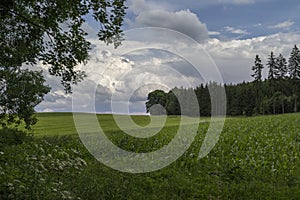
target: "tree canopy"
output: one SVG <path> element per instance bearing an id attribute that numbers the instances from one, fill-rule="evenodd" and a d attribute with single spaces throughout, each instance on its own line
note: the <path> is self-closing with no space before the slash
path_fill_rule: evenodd
<path id="1" fill-rule="evenodd" d="M 28 128 L 37 121 L 33 116 L 34 111 L 34 107 L 42 101 L 45 94 L 49 92 L 49 87 L 45 85 L 45 81 L 41 72 L 26 70 L 21 68 L 22 64 L 33 65 L 39 62 L 47 66 L 51 75 L 61 77 L 61 82 L 67 94 L 72 91 L 72 85 L 81 81 L 85 76 L 85 72 L 74 69 L 77 64 L 87 62 L 91 43 L 86 39 L 87 33 L 82 27 L 85 21 L 87 15 L 91 15 L 99 25 L 100 29 L 97 35 L 99 39 L 107 44 L 113 44 L 116 48 L 121 44 L 123 35 L 121 28 L 126 9 L 125 0 L 73 0 L 69 1 L 59 0 L 0 0 L 0 7 L 0 103 L 0 121 L 2 126 L 12 123 L 19 124 L 22 119 Z"/>
<path id="2" fill-rule="evenodd" d="M 85 37 L 87 34 L 82 28 L 86 15 L 91 14 L 101 27 L 98 33 L 99 39 L 109 44 L 114 44 L 116 47 L 120 45 L 122 40 L 122 32 L 121 28 L 126 8 L 124 4 L 125 0 L 73 0 L 69 1 L 55 0 L 0 0 L 0 67 L 21 66 L 22 63 L 35 64 L 38 60 L 50 66 L 49 70 L 50 74 L 61 77 L 61 81 L 65 88 L 66 92 L 71 92 L 71 83 L 76 83 L 84 78 L 84 73 L 81 71 L 77 71 L 73 68 L 79 63 L 85 63 L 88 58 L 88 52 L 90 48 L 90 44 Z"/>
<path id="3" fill-rule="evenodd" d="M 49 92 L 50 88 L 44 85 L 45 80 L 44 79 L 41 72 L 32 71 L 28 70 L 23 70 L 18 68 L 16 69 L 0 70 L 0 124 L 2 127 L 6 127 L 11 124 L 19 125 L 23 120 L 25 123 L 25 128 L 30 129 L 31 125 L 35 124 L 37 120 L 33 115 L 35 112 L 34 107 L 40 103 L 43 99 L 44 95 Z"/>

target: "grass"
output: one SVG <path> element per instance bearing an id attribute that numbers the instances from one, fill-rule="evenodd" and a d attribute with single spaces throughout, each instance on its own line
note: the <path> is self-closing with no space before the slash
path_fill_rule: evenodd
<path id="1" fill-rule="evenodd" d="M 74 123 L 73 114 L 71 113 L 37 113 L 37 117 L 39 121 L 33 128 L 36 136 L 47 136 L 68 135 L 77 135 L 77 131 Z M 114 120 L 114 116 L 109 114 L 102 114 L 96 116 L 98 119 L 102 129 L 107 132 L 118 131 L 120 129 Z M 139 126 L 147 126 L 150 122 L 150 116 L 131 116 L 132 120 Z M 180 122 L 180 116 L 168 116 L 165 127 L 177 126 Z M 128 116 L 122 115 L 115 115 L 121 122 L 128 118 Z M 205 117 L 200 119 L 202 121 L 209 121 L 209 118 Z M 157 116 L 158 117 L 153 117 L 159 120 L 163 117 Z M 157 126 L 154 123 L 152 127 Z M 127 129 L 131 129 L 130 125 Z"/>
<path id="2" fill-rule="evenodd" d="M 176 161 L 162 170 L 141 174 L 123 173 L 112 169 L 104 165 L 91 156 L 78 138 L 71 114 L 67 113 L 42 113 L 38 115 L 39 121 L 35 128 L 35 138 L 22 144 L 6 146 L 0 149 L 0 199 L 300 199 L 300 114 L 289 114 L 285 115 L 232 118 L 227 118 L 219 141 L 210 153 L 202 159 L 198 160 L 197 156 L 209 123 L 207 117 L 199 126 L 198 134 L 189 149 Z M 118 129 L 111 115 L 99 115 L 98 118 L 108 137 L 117 145 L 124 149 L 137 152 L 147 152 L 155 150 L 170 142 L 176 133 L 178 127 L 179 117 L 168 117 L 166 125 L 156 137 L 138 139 L 128 136 Z M 144 126 L 149 124 L 149 116 L 133 116 L 133 120 L 138 124 Z"/>
<path id="3" fill-rule="evenodd" d="M 68 135 L 73 135 L 77 134 L 72 115 L 72 113 L 38 113 L 37 116 L 38 120 L 39 120 L 37 124 L 33 127 L 35 135 L 38 136 L 47 136 Z"/>

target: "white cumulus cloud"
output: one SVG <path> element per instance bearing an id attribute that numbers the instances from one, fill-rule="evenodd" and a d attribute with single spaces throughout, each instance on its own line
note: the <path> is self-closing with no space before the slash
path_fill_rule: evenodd
<path id="1" fill-rule="evenodd" d="M 202 23 L 199 19 L 197 15 L 189 10 L 169 11 L 165 8 L 157 5 L 149 3 L 144 0 L 132 0 L 130 7 L 129 5 L 131 11 L 136 15 L 135 19 L 131 20 L 127 19 L 128 24 L 133 28 L 142 27 L 159 27 L 171 29 L 180 32 L 189 36 L 196 40 L 196 41 L 201 42 L 208 39 L 208 31 L 205 23 Z"/>
<path id="2" fill-rule="evenodd" d="M 249 34 L 248 31 L 240 29 L 237 29 L 230 26 L 226 26 L 225 28 L 224 26 L 224 30 L 230 33 L 235 34 L 241 35 L 245 35 Z"/>
<path id="3" fill-rule="evenodd" d="M 216 63 L 220 70 L 223 76 L 225 82 L 239 83 L 243 81 L 251 81 L 251 67 L 253 64 L 256 53 L 260 56 L 265 64 L 270 53 L 272 50 L 276 55 L 283 54 L 287 59 L 294 45 L 299 45 L 300 37 L 299 33 L 277 33 L 277 34 L 266 36 L 262 36 L 249 39 L 237 40 L 223 41 L 216 39 L 211 39 L 205 44 L 205 48 L 210 54 Z M 268 72 L 266 66 L 264 72 Z"/>

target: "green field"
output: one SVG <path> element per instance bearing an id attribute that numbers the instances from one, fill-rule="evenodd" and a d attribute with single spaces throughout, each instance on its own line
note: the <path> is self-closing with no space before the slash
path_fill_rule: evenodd
<path id="1" fill-rule="evenodd" d="M 77 131 L 74 123 L 73 114 L 71 113 L 37 113 L 37 117 L 39 121 L 33 128 L 36 136 L 47 136 L 68 135 L 77 135 Z M 101 126 L 104 131 L 109 132 L 116 131 L 120 130 L 117 124 L 115 123 L 113 115 L 105 114 L 107 115 L 97 115 L 97 117 Z M 139 126 L 147 126 L 150 122 L 150 117 L 145 115 L 146 116 L 131 116 L 132 120 Z M 165 127 L 172 127 L 177 126 L 180 122 L 180 116 L 168 116 Z M 117 115 L 118 119 L 122 120 L 129 117 L 124 115 Z M 210 118 L 206 117 L 201 118 L 201 122 L 206 122 L 210 121 Z M 152 118 L 160 119 L 165 117 L 153 116 Z M 193 118 L 189 118 L 190 123 L 194 123 Z M 156 127 L 154 123 L 152 127 Z M 128 126 L 127 129 L 131 129 Z"/>
<path id="2" fill-rule="evenodd" d="M 85 148 L 79 138 L 70 113 L 41 113 L 37 114 L 39 121 L 34 127 L 34 138 L 17 145 L 0 145 L 0 199 L 300 199 L 300 114 L 294 114 L 270 116 L 227 118 L 219 141 L 210 153 L 205 157 L 199 160 L 197 159 L 200 148 L 209 125 L 209 118 L 200 119 L 198 134 L 190 147 L 180 158 L 170 165 L 158 171 L 138 174 L 124 173 L 110 168 L 97 161 Z M 167 122 L 164 128 L 156 135 L 150 138 L 134 138 L 123 133 L 114 122 L 112 115 L 98 115 L 97 117 L 108 138 L 116 145 L 126 150 L 136 152 L 148 152 L 159 149 L 170 142 L 175 135 L 180 121 L 180 117 L 172 116 L 167 118 Z M 145 126 L 150 122 L 149 116 L 131 116 L 138 125 Z M 185 124 L 187 128 L 191 124 Z"/>

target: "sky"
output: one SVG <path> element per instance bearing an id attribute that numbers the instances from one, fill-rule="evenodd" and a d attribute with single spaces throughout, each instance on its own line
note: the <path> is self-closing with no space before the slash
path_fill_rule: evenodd
<path id="1" fill-rule="evenodd" d="M 252 81 L 251 70 L 256 53 L 260 56 L 265 64 L 271 51 L 276 55 L 283 54 L 287 59 L 294 45 L 300 46 L 300 1 L 292 0 L 184 0 L 129 0 L 125 3 L 128 7 L 123 27 L 125 34 L 125 40 L 122 46 L 116 50 L 110 46 L 106 46 L 96 38 L 96 32 L 99 26 L 87 15 L 87 22 L 84 27 L 89 34 L 88 38 L 93 44 L 90 60 L 86 66 L 78 66 L 78 69 L 85 70 L 88 76 L 87 80 L 74 87 L 74 95 L 65 95 L 58 79 L 45 74 L 48 84 L 52 87 L 52 91 L 45 97 L 45 101 L 40 104 L 36 109 L 41 112 L 60 111 L 86 111 L 102 113 L 145 114 L 145 103 L 148 93 L 156 89 L 161 89 L 167 91 L 175 87 L 195 87 L 200 84 L 212 80 L 224 83 L 239 83 L 245 81 Z M 92 106 L 86 104 L 91 98 L 94 102 Z M 263 74 L 267 73 L 266 67 Z"/>

